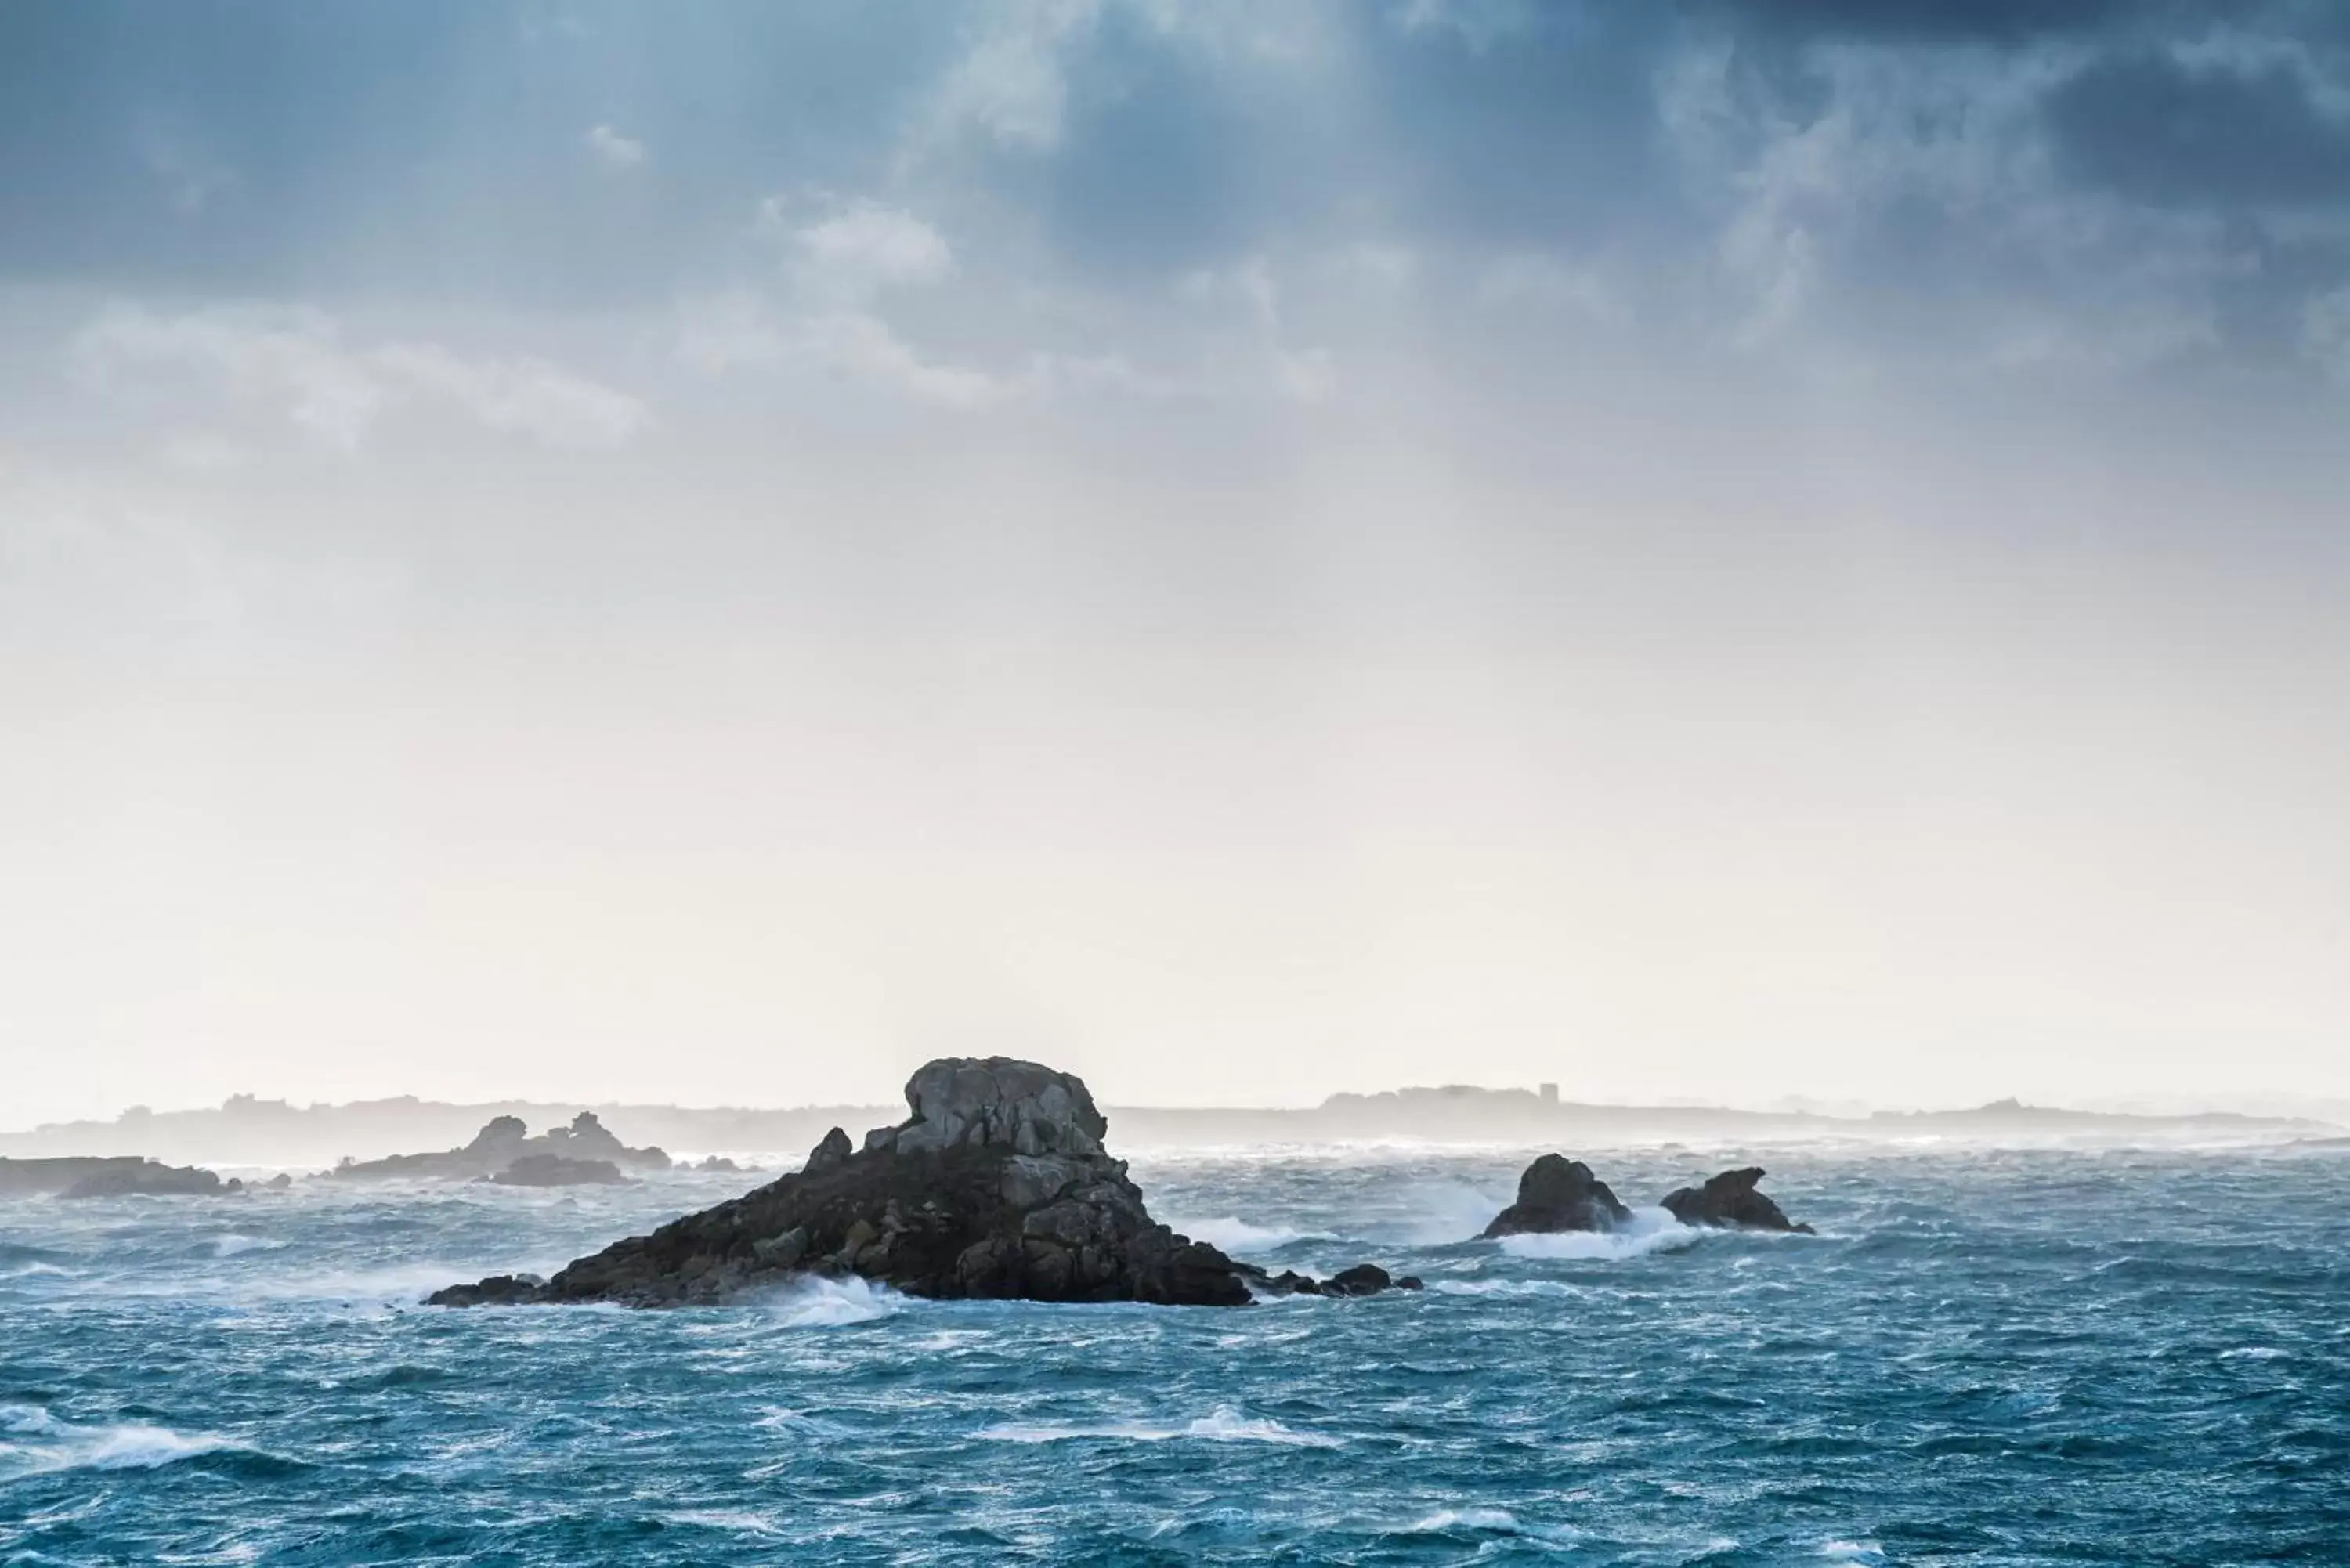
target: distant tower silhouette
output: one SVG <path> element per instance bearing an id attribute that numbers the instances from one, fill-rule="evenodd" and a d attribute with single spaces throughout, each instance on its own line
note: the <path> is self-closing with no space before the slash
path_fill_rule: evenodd
<path id="1" fill-rule="evenodd" d="M 1558 1085 L 1555 1083 L 1544 1083 L 1539 1085 L 1539 1097 L 1546 1104 L 1555 1105 L 1558 1100 Z"/>

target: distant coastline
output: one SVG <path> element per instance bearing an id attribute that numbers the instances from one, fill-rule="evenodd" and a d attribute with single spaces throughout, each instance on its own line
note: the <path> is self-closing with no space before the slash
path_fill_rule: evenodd
<path id="1" fill-rule="evenodd" d="M 1131 1149 L 1275 1144 L 1315 1145 L 1389 1140 L 1601 1147 L 1612 1142 L 1677 1140 L 1731 1143 L 1807 1140 L 2039 1142 L 2233 1142 L 2270 1144 L 2340 1137 L 2343 1127 L 2319 1118 L 2223 1113 L 2147 1115 L 2030 1106 L 2010 1099 L 1970 1108 L 1846 1115 L 1822 1112 L 1583 1103 L 1536 1091 L 1455 1085 L 1332 1096 L 1317 1106 L 1280 1108 L 1105 1107 L 1125 1147 Z M 514 1116 L 540 1129 L 589 1109 L 624 1138 L 691 1155 L 716 1152 L 797 1158 L 835 1125 L 857 1133 L 899 1119 L 900 1107 L 849 1105 L 781 1108 L 697 1107 L 568 1101 L 436 1102 L 409 1097 L 304 1106 L 238 1095 L 220 1106 L 169 1112 L 131 1110 L 111 1120 L 80 1120 L 0 1133 L 0 1157 L 140 1155 L 172 1162 L 329 1167 L 346 1157 L 359 1159 L 461 1145 L 494 1116 Z"/>

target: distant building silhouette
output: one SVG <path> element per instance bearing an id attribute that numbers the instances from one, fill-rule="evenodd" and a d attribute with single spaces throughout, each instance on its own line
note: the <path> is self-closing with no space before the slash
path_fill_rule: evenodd
<path id="1" fill-rule="evenodd" d="M 1558 1085 L 1555 1083 L 1544 1083 L 1538 1085 L 1539 1096 L 1544 1103 L 1555 1105 L 1558 1100 Z"/>

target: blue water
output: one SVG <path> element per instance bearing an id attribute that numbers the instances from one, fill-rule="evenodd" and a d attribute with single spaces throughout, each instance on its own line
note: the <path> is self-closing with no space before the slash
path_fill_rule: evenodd
<path id="1" fill-rule="evenodd" d="M 684 1175 L 577 1197 L 472 1187 L 197 1200 L 0 1203 L 0 1563 L 623 1564 L 1120 1563 L 2345 1563 L 2350 1542 L 2350 1158 L 2320 1153 L 1856 1152 L 1761 1150 L 1770 1189 L 1818 1239 L 1692 1234 L 1647 1210 L 1630 1236 L 1469 1242 L 1531 1150 L 1137 1159 L 1153 1210 L 1261 1262 L 1323 1270 L 1367 1257 L 1425 1275 L 1427 1293 L 1347 1302 L 1305 1298 L 1234 1311 L 915 1303 L 858 1288 L 810 1287 L 755 1306 L 654 1314 L 592 1308 L 442 1312 L 412 1304 L 427 1287 L 510 1267 L 540 1269 L 745 1186 L 744 1179 Z M 1637 1205 L 1741 1152 L 1577 1149 Z"/>

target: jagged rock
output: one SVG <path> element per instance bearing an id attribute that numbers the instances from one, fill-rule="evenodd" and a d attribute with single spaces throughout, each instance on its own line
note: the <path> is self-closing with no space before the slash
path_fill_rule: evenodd
<path id="1" fill-rule="evenodd" d="M 1604 1181 L 1597 1180 L 1588 1167 L 1553 1152 L 1538 1157 L 1521 1176 L 1516 1200 L 1500 1212 L 1481 1234 L 1487 1239 L 1522 1233 L 1607 1231 L 1628 1221 L 1632 1216 Z"/>
<path id="2" fill-rule="evenodd" d="M 1242 1270 L 1217 1249 L 1178 1235 L 1151 1219 L 1124 1165 L 1103 1149 L 1107 1123 L 1080 1079 L 1034 1064 L 995 1058 L 931 1062 L 915 1074 L 906 1088 L 911 1116 L 897 1127 L 876 1130 L 857 1151 L 840 1128 L 830 1131 L 802 1169 L 747 1194 L 572 1262 L 540 1287 L 489 1281 L 443 1291 L 429 1299 L 443 1305 L 605 1301 L 649 1306 L 712 1303 L 805 1272 L 862 1276 L 920 1296 L 1242 1305 L 1252 1298 Z"/>
<path id="3" fill-rule="evenodd" d="M 1388 1289 L 1419 1291 L 1425 1287 L 1418 1276 L 1392 1277 L 1378 1265 L 1367 1263 L 1354 1265 L 1323 1281 L 1288 1269 L 1275 1275 L 1255 1265 L 1242 1262 L 1235 1265 L 1257 1293 L 1275 1295 L 1300 1294 L 1339 1296 L 1371 1295 Z"/>
<path id="4" fill-rule="evenodd" d="M 275 1192 L 282 1192 L 289 1189 L 293 1184 L 291 1176 L 287 1172 L 280 1171 L 262 1184 L 265 1189 Z"/>
<path id="5" fill-rule="evenodd" d="M 494 1179 L 520 1161 L 536 1157 L 551 1157 L 569 1161 L 604 1161 L 623 1170 L 667 1170 L 671 1163 L 665 1152 L 656 1147 L 630 1148 L 606 1128 L 593 1113 L 582 1110 L 570 1124 L 533 1138 L 523 1120 L 508 1115 L 492 1117 L 465 1147 L 454 1150 L 392 1156 L 379 1160 L 338 1165 L 332 1175 L 342 1179 Z"/>
<path id="6" fill-rule="evenodd" d="M 712 1173 L 739 1173 L 743 1168 L 731 1158 L 713 1155 L 706 1157 L 692 1167 L 697 1171 Z"/>
<path id="7" fill-rule="evenodd" d="M 1751 1229 L 1814 1234 L 1811 1225 L 1793 1223 L 1774 1201 L 1755 1189 L 1766 1172 L 1762 1168 L 1747 1168 L 1721 1173 L 1707 1179 L 1700 1187 L 1678 1189 L 1662 1199 L 1662 1204 L 1680 1223 L 1695 1226 Z"/>
<path id="8" fill-rule="evenodd" d="M 448 1298 L 442 1304 L 457 1305 L 512 1304 L 534 1301 L 546 1283 L 542 1278 L 534 1274 L 490 1276 L 474 1284 L 452 1287 L 441 1293 L 435 1299 Z"/>
<path id="9" fill-rule="evenodd" d="M 174 1167 L 144 1159 L 130 1161 L 109 1161 L 64 1188 L 59 1196 L 75 1199 L 130 1196 L 214 1196 L 244 1191 L 243 1182 L 234 1179 L 225 1185 L 214 1172 L 196 1168 Z"/>
<path id="10" fill-rule="evenodd" d="M 630 1180 L 609 1160 L 571 1158 L 563 1156 L 541 1153 L 524 1156 L 488 1179 L 494 1184 L 526 1187 L 550 1187 L 626 1184 Z"/>

